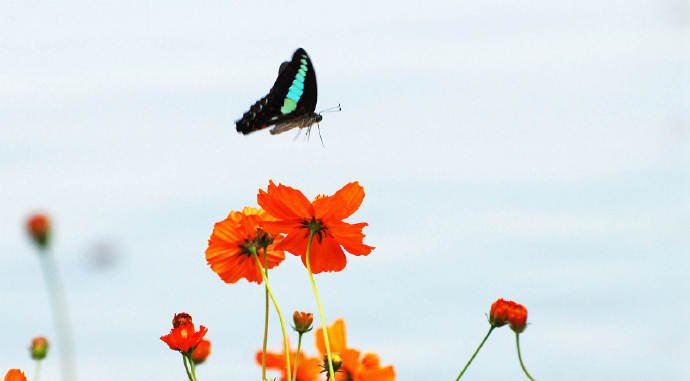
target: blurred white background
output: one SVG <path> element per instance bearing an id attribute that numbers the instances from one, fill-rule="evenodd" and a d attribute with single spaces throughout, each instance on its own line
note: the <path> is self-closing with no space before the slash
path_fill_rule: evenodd
<path id="1" fill-rule="evenodd" d="M 198 372 L 201 380 L 256 380 L 261 376 L 253 355 L 261 346 L 263 289 L 253 284 L 226 285 L 205 265 L 204 252 L 213 224 L 232 210 L 255 204 L 257 190 L 273 179 L 303 190 L 310 196 L 333 192 L 349 181 L 359 180 L 368 194 L 361 209 L 350 221 L 369 221 L 366 242 L 378 248 L 368 257 L 350 257 L 346 271 L 317 276 L 329 319 L 346 318 L 350 346 L 379 353 L 384 364 L 394 364 L 400 381 L 454 379 L 488 328 L 484 315 L 495 298 L 511 298 L 528 306 L 531 324 L 521 338 L 527 367 L 537 380 L 689 380 L 690 336 L 687 329 L 690 259 L 690 4 L 685 1 L 566 1 L 281 2 L 75 1 L 67 2 L 6 0 L 0 3 L 0 289 L 4 337 L 0 352 L 0 372 L 15 366 L 34 372 L 26 350 L 32 336 L 55 336 L 38 261 L 24 231 L 24 220 L 34 210 L 49 213 L 55 222 L 54 249 L 66 286 L 75 330 L 80 380 L 184 380 L 180 358 L 158 339 L 168 331 L 173 312 L 187 311 L 208 328 L 214 352 Z M 244 137 L 235 132 L 234 121 L 272 86 L 279 64 L 302 46 L 314 61 L 319 85 L 319 110 L 342 103 L 343 113 L 325 114 L 320 128 L 326 145 L 260 132 Z M 521 379 L 511 331 L 497 330 L 464 378 L 470 380 Z M 271 275 L 283 310 L 316 310 L 301 261 L 292 256 Z M 57 350 L 44 363 L 43 381 L 59 380 Z M 274 318 L 270 346 L 280 348 L 279 327 Z M 308 337 L 306 351 L 314 355 L 313 337 Z"/>

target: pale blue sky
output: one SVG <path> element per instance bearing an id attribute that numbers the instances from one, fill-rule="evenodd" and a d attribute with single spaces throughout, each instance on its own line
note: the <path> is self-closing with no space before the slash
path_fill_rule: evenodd
<path id="1" fill-rule="evenodd" d="M 160 341 L 174 312 L 187 311 L 208 328 L 214 354 L 199 370 L 201 380 L 259 379 L 253 359 L 261 341 L 262 288 L 245 283 L 225 285 L 205 266 L 204 250 L 213 225 L 231 210 L 254 204 L 257 191 L 272 179 L 304 190 L 309 195 L 333 192 L 346 183 L 358 179 L 368 194 L 353 221 L 369 221 L 366 242 L 378 248 L 369 257 L 351 258 L 345 272 L 317 276 L 329 319 L 346 318 L 351 346 L 379 353 L 384 363 L 395 365 L 400 381 L 453 379 L 488 327 L 484 315 L 496 297 L 512 298 L 528 306 L 531 324 L 522 338 L 528 367 L 538 380 L 685 380 L 690 378 L 690 336 L 684 326 L 689 308 L 690 195 L 690 5 L 683 1 L 552 1 L 279 2 L 74 1 L 70 3 L 10 0 L 0 3 L 0 291 L 5 338 L 0 353 L 0 372 L 12 366 L 34 370 L 24 349 L 35 334 L 54 336 L 37 260 L 25 236 L 22 222 L 31 211 L 44 210 L 55 218 L 55 251 L 66 282 L 75 328 L 81 380 L 184 380 L 179 358 Z M 261 133 L 240 137 L 233 122 L 272 86 L 279 64 L 302 46 L 313 59 L 319 85 L 319 110 L 341 103 L 344 112 L 325 115 L 321 127 L 325 145 Z M 498 330 L 467 375 L 468 380 L 521 378 L 510 331 Z M 284 310 L 315 310 L 305 272 L 292 255 L 271 277 Z M 101 241 L 113 246 L 121 258 L 109 271 L 93 271 L 84 260 L 90 249 Z M 59 380 L 55 351 L 45 363 L 44 381 Z M 275 319 L 270 344 L 281 345 Z M 315 353 L 310 337 L 306 351 Z"/>

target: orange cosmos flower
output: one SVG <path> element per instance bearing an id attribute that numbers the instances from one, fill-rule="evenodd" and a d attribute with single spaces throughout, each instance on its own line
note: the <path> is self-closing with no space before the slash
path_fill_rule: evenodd
<path id="1" fill-rule="evenodd" d="M 362 356 L 361 351 L 347 347 L 345 322 L 341 319 L 337 319 L 332 325 L 328 327 L 328 334 L 331 351 L 339 354 L 343 363 L 340 371 L 336 372 L 336 379 L 339 381 L 394 381 L 396 376 L 393 366 L 389 365 L 384 367 L 381 366 L 378 355 L 373 353 L 366 353 Z M 322 328 L 319 328 L 315 334 L 317 348 L 322 354 L 326 354 L 325 344 L 323 338 Z"/>
<path id="2" fill-rule="evenodd" d="M 202 341 L 208 330 L 203 325 L 199 327 L 199 331 L 196 331 L 193 323 L 185 323 L 187 324 L 182 324 L 177 327 L 173 328 L 169 334 L 159 338 L 168 345 L 170 349 L 179 351 L 183 353 L 188 353 L 198 346 Z"/>
<path id="3" fill-rule="evenodd" d="M 4 381 L 27 381 L 26 377 L 22 371 L 18 369 L 10 369 L 7 373 L 4 379 Z"/>
<path id="4" fill-rule="evenodd" d="M 282 238 L 268 234 L 262 230 L 261 224 L 271 218 L 265 211 L 249 207 L 245 207 L 242 212 L 236 211 L 231 212 L 226 219 L 215 224 L 206 253 L 206 259 L 211 269 L 219 275 L 221 279 L 227 283 L 235 283 L 243 277 L 250 282 L 263 283 L 261 271 L 251 253 L 255 249 L 263 265 L 263 252 L 260 248 L 267 247 L 267 269 L 275 267 L 285 259 L 284 251 L 275 249 L 276 244 L 280 243 Z"/>
<path id="5" fill-rule="evenodd" d="M 311 203 L 301 191 L 281 184 L 275 185 L 271 179 L 266 192 L 260 189 L 257 198 L 258 204 L 277 220 L 265 221 L 263 225 L 267 232 L 274 234 L 286 234 L 285 239 L 275 247 L 279 249 L 286 250 L 301 257 L 306 267 L 306 250 L 310 233 L 314 233 L 310 256 L 312 272 L 339 271 L 346 267 L 346 257 L 343 250 L 355 255 L 368 255 L 375 247 L 363 244 L 364 235 L 362 231 L 367 223 L 350 224 L 343 221 L 358 209 L 364 198 L 364 189 L 356 182 L 347 184 L 331 196 L 319 196 Z"/>
<path id="6" fill-rule="evenodd" d="M 321 381 L 320 372 L 321 374 L 320 360 L 315 357 L 309 357 L 305 355 L 303 351 L 300 351 L 297 373 L 293 381 Z M 286 381 L 287 379 L 285 357 L 285 350 L 279 353 L 269 352 L 266 353 L 266 368 L 281 372 L 281 376 L 280 381 Z M 256 361 L 260 366 L 262 362 L 262 352 L 258 351 L 256 354 Z M 297 358 L 295 351 L 291 351 L 291 363 L 293 367 Z"/>

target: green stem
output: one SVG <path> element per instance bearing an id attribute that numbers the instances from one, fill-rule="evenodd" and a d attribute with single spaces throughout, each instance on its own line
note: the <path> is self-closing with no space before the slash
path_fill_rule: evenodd
<path id="1" fill-rule="evenodd" d="M 312 287 L 319 311 L 322 324 L 322 329 L 327 355 L 329 376 L 329 380 L 335 380 L 332 359 L 325 316 L 311 268 L 310 257 L 311 246 L 315 232 L 310 229 L 310 233 L 306 251 L 306 262 L 308 273 Z"/>
<path id="2" fill-rule="evenodd" d="M 531 381 L 535 381 L 533 377 L 530 375 L 525 366 L 522 359 L 520 346 L 520 342 L 519 340 L 520 334 L 516 332 L 515 334 L 516 336 L 516 344 L 518 356 L 521 368 L 525 374 Z"/>
<path id="3" fill-rule="evenodd" d="M 42 361 L 40 360 L 36 360 L 36 365 L 34 377 L 34 381 L 39 381 L 40 379 L 41 371 L 41 367 Z"/>
<path id="4" fill-rule="evenodd" d="M 278 315 L 280 321 L 283 338 L 284 348 L 286 360 L 286 366 L 288 381 L 292 381 L 291 376 L 290 357 L 289 348 L 288 337 L 282 313 L 279 307 L 275 297 L 269 284 L 268 279 L 259 259 L 255 248 L 251 248 L 251 253 L 255 260 L 257 265 L 261 271 L 262 276 L 265 283 L 266 290 L 267 290 L 275 308 Z"/>
<path id="5" fill-rule="evenodd" d="M 186 373 L 188 377 L 189 381 L 194 381 L 194 379 L 189 369 L 188 362 L 188 360 L 190 360 L 186 354 L 182 353 L 183 363 Z"/>
<path id="6" fill-rule="evenodd" d="M 495 327 L 493 324 L 469 360 L 458 376 L 457 375 L 456 381 L 460 380 L 460 379 L 466 371 L 480 350 L 489 337 Z"/>
<path id="7" fill-rule="evenodd" d="M 58 349 L 60 353 L 62 377 L 63 381 L 76 381 L 76 370 L 74 357 L 73 342 L 71 328 L 67 311 L 67 305 L 62 283 L 60 279 L 57 267 L 53 259 L 51 252 L 45 250 L 40 253 L 41 265 L 46 285 L 50 298 L 56 332 Z"/>
<path id="8" fill-rule="evenodd" d="M 297 380 L 297 371 L 298 367 L 301 344 L 303 333 L 304 332 L 299 332 L 298 335 L 298 340 L 296 356 L 294 366 L 293 374 L 292 378 L 293 380 Z"/>
<path id="9" fill-rule="evenodd" d="M 267 346 L 268 334 L 269 312 L 269 299 L 268 284 L 269 283 L 265 282 L 265 303 L 264 326 L 263 340 L 262 353 L 262 380 L 266 380 L 266 358 Z M 268 247 L 264 246 L 263 266 L 264 272 L 266 279 L 268 279 L 267 260 L 267 248 Z"/>
<path id="10" fill-rule="evenodd" d="M 191 357 L 191 355 L 190 353 L 188 360 L 189 363 L 191 368 L 191 373 L 194 381 L 198 381 L 198 380 L 195 369 L 196 364 L 195 363 Z"/>

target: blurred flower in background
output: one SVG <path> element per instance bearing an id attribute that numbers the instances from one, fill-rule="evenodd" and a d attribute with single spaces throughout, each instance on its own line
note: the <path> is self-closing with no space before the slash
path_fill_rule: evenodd
<path id="1" fill-rule="evenodd" d="M 32 215 L 27 219 L 26 227 L 32 241 L 42 250 L 46 249 L 48 246 L 51 234 L 51 223 L 49 218 L 45 214 L 37 213 Z"/>
<path id="2" fill-rule="evenodd" d="M 22 371 L 18 369 L 10 369 L 7 373 L 4 379 L 4 381 L 27 381 L 26 377 Z"/>
<path id="3" fill-rule="evenodd" d="M 47 355 L 49 347 L 49 341 L 44 337 L 37 337 L 32 340 L 30 348 L 30 352 L 32 359 L 37 360 L 43 360 Z"/>

